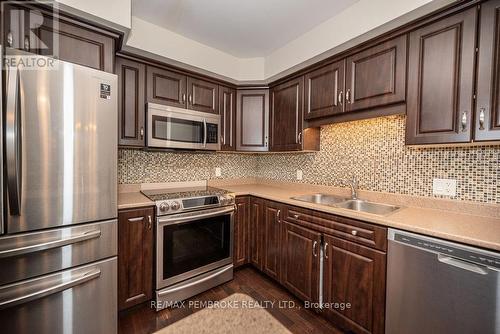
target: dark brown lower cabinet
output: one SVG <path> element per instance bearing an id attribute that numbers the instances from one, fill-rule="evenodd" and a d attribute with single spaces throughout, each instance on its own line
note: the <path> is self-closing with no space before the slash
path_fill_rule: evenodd
<path id="1" fill-rule="evenodd" d="M 356 333 L 384 333 L 386 265 L 386 254 L 370 248 L 332 236 L 324 235 L 324 270 L 323 299 L 324 303 L 349 303 L 351 307 L 343 310 L 339 308 L 325 308 L 324 313 L 333 322 L 348 331 L 352 331 Z"/>
<path id="2" fill-rule="evenodd" d="M 307 301 L 318 302 L 320 269 L 320 259 L 321 233 L 285 221 L 283 224 L 282 251 L 282 284 L 303 301 Z"/>
<path id="3" fill-rule="evenodd" d="M 249 213 L 250 201 L 249 197 L 237 197 L 236 200 L 236 209 L 234 223 L 234 232 L 233 255 L 233 261 L 234 267 L 237 267 L 247 263 L 248 262 L 249 246 L 249 226 L 250 218 Z"/>
<path id="4" fill-rule="evenodd" d="M 140 303 L 150 300 L 152 296 L 153 284 L 153 260 L 154 238 L 154 207 L 133 209 L 119 211 L 118 218 L 119 221 L 118 230 L 118 304 L 119 310 L 123 310 Z"/>
<path id="5" fill-rule="evenodd" d="M 264 243 L 264 249 L 263 253 L 264 257 L 263 266 L 263 271 L 269 276 L 276 280 L 280 280 L 281 240 L 281 205 L 275 202 L 265 201 L 264 216 L 264 237 L 263 235 Z"/>
<path id="6" fill-rule="evenodd" d="M 263 258 L 263 246 L 264 244 L 262 238 L 263 234 L 264 208 L 264 202 L 262 199 L 251 197 L 250 202 L 250 230 L 249 234 L 250 240 L 250 247 L 249 262 L 257 268 L 262 270 Z"/>

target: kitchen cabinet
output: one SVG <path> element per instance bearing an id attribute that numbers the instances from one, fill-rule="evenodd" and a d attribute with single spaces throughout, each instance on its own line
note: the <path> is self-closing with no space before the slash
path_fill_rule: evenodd
<path id="1" fill-rule="evenodd" d="M 300 299 L 306 301 L 317 302 L 319 297 L 320 259 L 321 233 L 294 224 L 287 221 L 283 221 L 282 250 L 282 284 Z"/>
<path id="2" fill-rule="evenodd" d="M 116 57 L 115 72 L 118 76 L 118 116 L 119 146 L 145 147 L 145 86 L 146 66 L 142 63 L 120 57 Z"/>
<path id="3" fill-rule="evenodd" d="M 187 76 L 179 73 L 156 67 L 151 66 L 147 66 L 146 70 L 147 74 L 147 102 L 160 104 L 182 108 L 186 108 L 187 98 Z"/>
<path id="4" fill-rule="evenodd" d="M 411 32 L 409 36 L 409 55 L 406 145 L 422 144 L 464 143 L 471 141 L 473 113 L 474 69 L 476 41 L 476 7 L 440 20 Z"/>
<path id="5" fill-rule="evenodd" d="M 263 224 L 264 220 L 264 202 L 261 198 L 251 197 L 250 200 L 250 247 L 249 262 L 257 268 L 262 270 L 263 265 L 263 248 L 264 244 L 262 236 L 264 228 Z"/>
<path id="6" fill-rule="evenodd" d="M 236 150 L 236 90 L 228 87 L 223 86 L 219 86 L 218 90 L 219 92 L 219 103 L 220 121 L 221 151 L 232 151 Z"/>
<path id="7" fill-rule="evenodd" d="M 269 89 L 260 89 L 256 90 L 237 90 L 237 136 L 236 145 L 238 151 L 268 151 L 269 116 Z"/>
<path id="8" fill-rule="evenodd" d="M 270 134 L 270 151 L 297 151 L 304 150 L 319 150 L 319 129 L 308 129 L 308 131 L 303 131 L 303 108 L 304 78 L 300 77 L 288 81 L 272 88 L 271 95 Z"/>
<path id="9" fill-rule="evenodd" d="M 212 113 L 217 114 L 219 113 L 218 96 L 218 85 L 214 83 L 199 79 L 188 77 L 187 80 L 187 87 L 188 101 L 187 108 L 193 110 Z"/>
<path id="10" fill-rule="evenodd" d="M 406 93 L 406 35 L 403 35 L 355 54 L 346 58 L 345 83 L 345 111 L 348 112 L 384 106 L 392 104 L 404 102 Z"/>
<path id="11" fill-rule="evenodd" d="M 275 202 L 265 201 L 264 212 L 264 233 L 263 237 L 264 241 L 264 249 L 263 253 L 264 257 L 263 264 L 263 271 L 269 276 L 278 281 L 280 280 L 281 250 L 281 205 Z"/>
<path id="12" fill-rule="evenodd" d="M 308 73 L 305 76 L 305 119 L 310 119 L 341 114 L 344 110 L 343 106 L 344 100 L 343 96 L 344 92 L 345 60 L 341 60 L 325 66 Z"/>
<path id="13" fill-rule="evenodd" d="M 237 197 L 235 203 L 236 207 L 234 223 L 234 232 L 233 255 L 233 263 L 235 267 L 237 267 L 247 263 L 250 248 L 249 245 L 250 219 L 250 201 L 249 197 Z"/>
<path id="14" fill-rule="evenodd" d="M 153 288 L 153 257 L 154 243 L 153 239 L 154 233 L 154 207 L 142 208 L 119 211 L 118 216 L 118 305 L 120 311 L 151 299 Z"/>
<path id="15" fill-rule="evenodd" d="M 351 307 L 343 309 L 330 307 L 324 309 L 325 316 L 345 330 L 360 333 L 384 333 L 386 265 L 386 254 L 382 252 L 339 238 L 324 234 L 324 270 L 323 299 L 324 303 L 349 303 Z"/>
<path id="16" fill-rule="evenodd" d="M 477 141 L 483 141 L 500 140 L 500 0 L 491 0 L 481 4 L 480 19 L 479 50 L 478 54 L 477 77 L 477 91 L 474 139 Z"/>

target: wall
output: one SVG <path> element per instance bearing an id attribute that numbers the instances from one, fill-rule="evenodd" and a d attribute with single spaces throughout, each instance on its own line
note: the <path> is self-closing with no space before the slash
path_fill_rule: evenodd
<path id="1" fill-rule="evenodd" d="M 405 119 L 403 115 L 329 125 L 321 129 L 321 151 L 316 153 L 259 155 L 237 154 L 177 153 L 149 152 L 119 149 L 119 183 L 163 182 L 208 179 L 215 179 L 215 167 L 222 167 L 222 178 L 263 177 L 277 180 L 298 182 L 295 178 L 297 169 L 303 170 L 303 179 L 299 182 L 329 185 L 342 185 L 343 180 L 350 179 L 354 174 L 360 182 L 360 188 L 375 191 L 426 196 L 432 196 L 432 179 L 437 177 L 442 178 L 454 178 L 458 181 L 456 199 L 487 203 L 500 203 L 500 146 L 451 148 L 409 148 L 404 145 Z"/>

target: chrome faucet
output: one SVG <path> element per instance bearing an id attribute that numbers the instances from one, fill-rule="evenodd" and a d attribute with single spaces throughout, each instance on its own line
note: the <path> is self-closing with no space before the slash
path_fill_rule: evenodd
<path id="1" fill-rule="evenodd" d="M 357 200 L 358 198 L 358 194 L 357 194 L 359 183 L 356 178 L 357 177 L 353 176 L 351 181 L 347 181 L 347 185 L 350 186 L 351 190 L 351 199 L 353 200 Z"/>

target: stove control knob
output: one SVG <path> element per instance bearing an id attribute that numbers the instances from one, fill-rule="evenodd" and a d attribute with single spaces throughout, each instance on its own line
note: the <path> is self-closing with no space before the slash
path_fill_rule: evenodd
<path id="1" fill-rule="evenodd" d="M 165 212 L 169 210 L 169 206 L 168 203 L 164 202 L 160 204 L 159 207 L 159 208 L 161 212 Z"/>
<path id="2" fill-rule="evenodd" d="M 172 201 L 174 202 L 170 203 L 170 209 L 175 211 L 176 210 L 180 209 L 180 203 L 177 201 Z"/>
<path id="3" fill-rule="evenodd" d="M 235 202 L 235 198 L 233 196 L 229 195 L 227 195 L 227 204 L 234 204 Z"/>
<path id="4" fill-rule="evenodd" d="M 219 196 L 219 201 L 220 205 L 226 205 L 227 203 L 227 201 L 225 197 L 223 196 Z"/>

